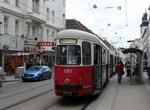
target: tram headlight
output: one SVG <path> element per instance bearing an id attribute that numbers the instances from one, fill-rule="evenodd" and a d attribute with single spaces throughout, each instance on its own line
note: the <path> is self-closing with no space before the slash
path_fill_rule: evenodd
<path id="1" fill-rule="evenodd" d="M 69 78 L 65 78 L 64 81 L 65 84 L 69 84 L 70 83 L 70 79 Z"/>

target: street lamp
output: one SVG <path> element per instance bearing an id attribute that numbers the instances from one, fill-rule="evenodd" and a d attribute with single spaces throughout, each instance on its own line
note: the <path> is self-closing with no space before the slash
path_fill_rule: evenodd
<path id="1" fill-rule="evenodd" d="M 129 42 L 127 43 L 134 42 L 134 40 L 130 40 L 126 42 Z"/>
<path id="2" fill-rule="evenodd" d="M 96 3 L 95 5 L 94 3 L 93 8 L 96 9 L 97 7 Z"/>

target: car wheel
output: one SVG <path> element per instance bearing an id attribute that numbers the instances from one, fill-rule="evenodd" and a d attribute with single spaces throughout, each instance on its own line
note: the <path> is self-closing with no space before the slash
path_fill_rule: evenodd
<path id="1" fill-rule="evenodd" d="M 22 78 L 23 82 L 27 82 L 25 81 L 27 80 L 23 79 Z"/>
<path id="2" fill-rule="evenodd" d="M 43 80 L 43 76 L 41 75 L 39 79 L 40 81 Z"/>
<path id="3" fill-rule="evenodd" d="M 52 74 L 49 74 L 49 79 L 53 78 L 52 77 Z"/>

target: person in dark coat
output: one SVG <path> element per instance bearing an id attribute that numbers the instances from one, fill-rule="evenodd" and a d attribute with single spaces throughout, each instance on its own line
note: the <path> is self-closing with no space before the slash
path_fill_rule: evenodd
<path id="1" fill-rule="evenodd" d="M 127 61 L 125 64 L 125 66 L 127 74 L 126 76 L 129 77 L 131 74 L 131 65 L 130 61 Z"/>

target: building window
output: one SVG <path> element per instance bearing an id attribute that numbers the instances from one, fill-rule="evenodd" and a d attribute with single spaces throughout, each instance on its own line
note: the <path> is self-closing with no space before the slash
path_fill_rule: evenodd
<path id="1" fill-rule="evenodd" d="M 65 24 L 65 14 L 62 15 L 63 19 L 63 24 Z"/>
<path id="2" fill-rule="evenodd" d="M 55 23 L 55 11 L 52 11 L 52 22 Z"/>
<path id="3" fill-rule="evenodd" d="M 4 34 L 8 34 L 8 17 L 4 17 Z"/>
<path id="4" fill-rule="evenodd" d="M 13 48 L 17 48 L 17 40 L 18 39 L 12 38 L 10 43 L 10 47 Z"/>
<path id="5" fill-rule="evenodd" d="M 32 0 L 32 11 L 36 13 L 39 13 L 39 0 Z"/>
<path id="6" fill-rule="evenodd" d="M 15 23 L 15 35 L 18 36 L 19 36 L 19 20 L 16 20 Z"/>
<path id="7" fill-rule="evenodd" d="M 33 25 L 32 30 L 32 37 L 35 37 L 35 27 Z"/>
<path id="8" fill-rule="evenodd" d="M 63 0 L 63 6 L 65 6 L 66 0 Z"/>
<path id="9" fill-rule="evenodd" d="M 54 41 L 55 31 L 52 31 L 52 36 L 51 34 L 52 37 L 52 41 Z"/>
<path id="10" fill-rule="evenodd" d="M 47 42 L 49 39 L 49 30 L 47 28 Z"/>
<path id="11" fill-rule="evenodd" d="M 9 0 L 4 0 L 5 3 L 9 3 Z"/>
<path id="12" fill-rule="evenodd" d="M 50 12 L 48 7 L 47 9 L 47 20 L 51 19 L 50 18 Z"/>
<path id="13" fill-rule="evenodd" d="M 16 7 L 19 7 L 19 0 L 14 1 L 16 2 Z"/>

